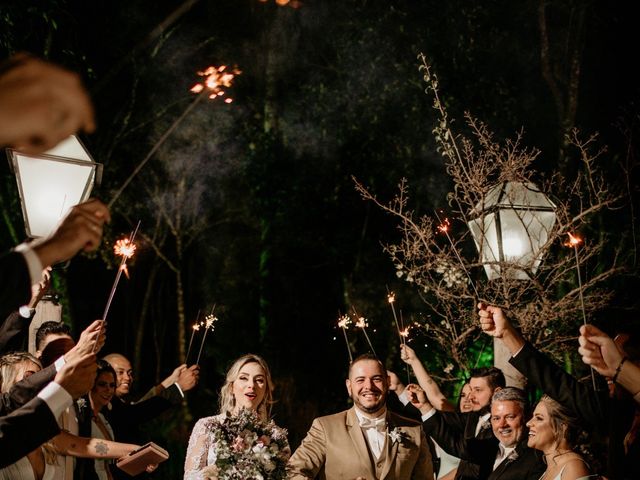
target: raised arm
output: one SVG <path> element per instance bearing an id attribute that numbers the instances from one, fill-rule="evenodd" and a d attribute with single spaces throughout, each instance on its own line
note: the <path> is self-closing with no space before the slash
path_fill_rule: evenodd
<path id="1" fill-rule="evenodd" d="M 420 385 L 424 391 L 431 405 L 439 411 L 455 411 L 455 408 L 444 395 L 441 391 L 437 383 L 433 380 L 424 367 L 422 363 L 418 358 L 412 348 L 405 344 L 401 345 L 401 359 L 410 365 Z"/>
<path id="2" fill-rule="evenodd" d="M 547 393 L 548 395 L 574 412 L 590 425 L 606 429 L 607 413 L 606 398 L 593 390 L 591 386 L 583 384 L 566 372 L 548 357 L 539 351 L 532 345 L 524 340 L 522 336 L 508 320 L 500 308 L 478 304 L 481 327 L 484 332 L 501 340 L 513 355 L 509 362 L 525 376 L 531 384 Z"/>

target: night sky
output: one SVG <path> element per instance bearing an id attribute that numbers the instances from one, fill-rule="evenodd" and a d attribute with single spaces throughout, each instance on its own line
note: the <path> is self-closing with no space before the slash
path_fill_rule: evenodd
<path id="1" fill-rule="evenodd" d="M 451 184 L 431 132 L 438 119 L 424 90 L 417 55 L 423 51 L 437 73 L 454 126 L 463 131 L 465 110 L 487 123 L 499 139 L 523 130 L 525 144 L 542 150 L 533 167 L 545 174 L 561 166 L 569 175 L 575 165 L 558 165 L 563 117 L 541 66 L 539 2 L 334 1 L 309 0 L 281 7 L 270 0 L 199 1 L 156 35 L 154 31 L 180 3 L 167 1 L 20 1 L 2 2 L 0 44 L 4 58 L 17 51 L 28 51 L 79 72 L 92 96 L 98 122 L 98 132 L 83 139 L 96 160 L 104 165 L 103 182 L 93 193 L 106 202 L 195 97 L 189 90 L 201 78 L 195 73 L 212 64 L 242 70 L 226 93 L 234 102 L 208 101 L 198 103 L 111 208 L 114 219 L 98 255 L 78 257 L 57 274 L 67 320 L 78 331 L 101 314 L 115 274 L 111 245 L 141 220 L 140 250 L 119 287 L 110 316 L 106 352 L 119 351 L 133 359 L 140 392 L 168 374 L 179 364 L 179 287 L 183 292 L 185 344 L 198 311 L 208 313 L 215 303 L 219 322 L 204 348 L 201 385 L 187 397 L 191 418 L 184 411 L 152 427 L 152 438 L 172 450 L 172 465 L 158 471 L 156 478 L 176 478 L 192 419 L 216 413 L 216 389 L 229 362 L 246 351 L 263 355 L 272 367 L 277 386 L 276 421 L 290 430 L 292 445 L 297 445 L 314 416 L 337 411 L 347 406 L 344 383 L 348 358 L 341 332 L 336 328 L 337 314 L 355 306 L 370 319 L 375 350 L 392 368 L 400 368 L 393 320 L 386 299 L 387 288 L 395 291 L 406 318 L 422 319 L 429 316 L 413 286 L 397 279 L 394 266 L 381 247 L 399 238 L 396 221 L 358 196 L 352 175 L 385 200 L 391 199 L 401 178 L 409 178 L 412 208 L 422 213 L 444 206 Z M 637 18 L 631 5 L 561 0 L 546 9 L 553 77 L 564 99 L 568 98 L 572 51 L 578 52 L 578 80 L 572 124 L 588 134 L 598 131 L 609 150 L 603 160 L 609 181 L 627 192 L 623 208 L 596 220 L 603 230 L 617 224 L 618 251 L 633 252 L 637 177 L 635 151 L 638 125 Z M 637 311 L 636 264 L 630 259 L 623 287 L 616 283 L 615 306 L 633 317 Z M 2 194 L 4 221 L 22 229 L 13 177 L 5 166 Z M 448 363 L 444 348 L 418 352 L 434 369 Z M 359 354 L 369 350 L 363 338 L 352 331 L 350 341 Z M 15 243 L 5 227 L 2 238 L 4 249 Z"/>

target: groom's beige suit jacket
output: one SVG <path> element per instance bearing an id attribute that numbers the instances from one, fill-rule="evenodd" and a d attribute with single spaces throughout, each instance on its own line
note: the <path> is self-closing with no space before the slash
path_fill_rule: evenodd
<path id="1" fill-rule="evenodd" d="M 290 471 L 289 479 L 353 480 L 360 477 L 370 480 L 407 480 L 412 479 L 433 480 L 433 468 L 430 453 L 425 435 L 419 423 L 387 411 L 387 434 L 384 450 L 379 460 L 375 460 L 369 450 L 365 436 L 358 422 L 355 407 L 339 413 L 315 419 L 307 435 L 289 461 Z"/>

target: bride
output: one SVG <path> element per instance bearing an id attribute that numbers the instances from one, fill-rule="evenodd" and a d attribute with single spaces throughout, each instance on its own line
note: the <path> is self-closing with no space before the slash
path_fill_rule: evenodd
<path id="1" fill-rule="evenodd" d="M 218 450 L 224 447 L 226 456 L 230 451 L 239 453 L 238 442 L 245 443 L 245 448 L 253 447 L 252 451 L 256 452 L 261 449 L 272 458 L 256 457 L 255 464 L 262 463 L 269 472 L 273 467 L 273 460 L 284 464 L 291 454 L 286 439 L 286 431 L 275 426 L 270 420 L 270 412 L 273 401 L 273 384 L 268 366 L 262 357 L 252 354 L 247 354 L 237 359 L 227 373 L 225 383 L 220 392 L 219 415 L 202 418 L 195 425 L 190 437 L 185 464 L 184 480 L 200 480 L 217 477 L 216 461 L 218 457 Z M 262 431 L 268 431 L 271 435 L 264 436 L 241 438 L 238 434 L 232 439 L 233 445 L 219 443 L 222 429 L 227 429 L 226 423 L 232 424 L 234 419 L 238 419 L 248 411 L 256 412 Z M 274 448 L 278 442 L 284 448 L 278 449 Z"/>

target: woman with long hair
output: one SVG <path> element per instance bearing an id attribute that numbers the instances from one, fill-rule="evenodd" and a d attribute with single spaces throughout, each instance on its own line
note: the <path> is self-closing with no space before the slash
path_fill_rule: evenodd
<path id="1" fill-rule="evenodd" d="M 580 430 L 579 420 L 566 408 L 545 394 L 537 404 L 532 418 L 526 425 L 529 429 L 528 446 L 543 452 L 547 467 L 540 480 L 585 480 L 590 477 L 590 471 L 584 459 L 574 451 Z"/>
<path id="2" fill-rule="evenodd" d="M 247 354 L 234 361 L 227 373 L 225 382 L 220 392 L 218 416 L 201 418 L 194 427 L 190 437 L 185 464 L 185 479 L 192 480 L 206 478 L 215 478 L 215 467 L 218 456 L 218 445 L 221 423 L 228 419 L 236 418 L 244 409 L 255 412 L 260 422 L 268 422 L 270 418 L 274 387 L 269 368 L 264 359 L 255 354 Z M 289 457 L 288 444 L 282 454 Z"/>

